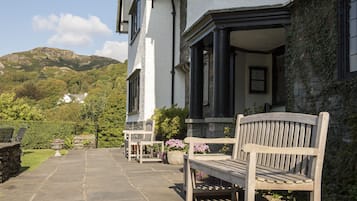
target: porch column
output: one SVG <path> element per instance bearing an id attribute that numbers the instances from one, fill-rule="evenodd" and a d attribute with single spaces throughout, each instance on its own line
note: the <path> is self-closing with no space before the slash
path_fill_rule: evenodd
<path id="1" fill-rule="evenodd" d="M 192 119 L 201 119 L 202 117 L 203 94 L 203 47 L 201 43 L 200 43 L 193 45 L 191 48 L 191 54 L 190 85 L 190 108 L 189 117 Z"/>
<path id="2" fill-rule="evenodd" d="M 231 102 L 232 98 L 231 87 L 233 87 L 232 79 L 230 79 L 230 31 L 226 29 L 215 29 L 213 36 L 213 72 L 214 76 L 213 81 L 213 117 L 231 117 L 233 112 L 232 104 Z"/>

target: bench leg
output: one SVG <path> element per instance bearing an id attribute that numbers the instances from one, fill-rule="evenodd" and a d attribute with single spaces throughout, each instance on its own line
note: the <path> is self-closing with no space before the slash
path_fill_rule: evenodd
<path id="1" fill-rule="evenodd" d="M 314 189 L 314 191 L 311 191 L 310 194 L 310 201 L 321 201 L 321 193 L 320 189 Z"/>
<path id="2" fill-rule="evenodd" d="M 131 161 L 132 149 L 132 145 L 130 144 L 128 144 L 128 161 Z"/>
<path id="3" fill-rule="evenodd" d="M 245 201 L 255 201 L 255 190 L 256 189 L 252 188 L 247 187 L 245 190 Z"/>
<path id="4" fill-rule="evenodd" d="M 139 160 L 140 164 L 142 164 L 143 150 L 143 146 L 141 142 L 140 141 L 139 150 Z"/>
<path id="5" fill-rule="evenodd" d="M 185 170 L 186 182 L 186 199 L 184 200 L 188 201 L 192 201 L 193 199 L 193 187 L 192 182 L 193 182 L 192 178 L 192 174 L 191 171 L 192 171 L 190 167 L 189 162 L 187 162 Z"/>

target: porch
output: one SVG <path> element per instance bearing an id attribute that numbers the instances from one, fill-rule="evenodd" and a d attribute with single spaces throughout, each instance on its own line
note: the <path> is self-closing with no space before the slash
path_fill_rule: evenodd
<path id="1" fill-rule="evenodd" d="M 189 118 L 185 121 L 188 125 L 188 136 L 211 137 L 219 137 L 226 129 L 228 136 L 233 130 L 234 116 L 238 113 L 248 114 L 271 111 L 285 111 L 286 102 L 285 75 L 284 61 L 287 30 L 290 24 L 290 13 L 288 5 L 280 6 L 218 10 L 209 11 L 185 32 L 184 36 L 191 50 L 190 63 L 190 111 Z"/>

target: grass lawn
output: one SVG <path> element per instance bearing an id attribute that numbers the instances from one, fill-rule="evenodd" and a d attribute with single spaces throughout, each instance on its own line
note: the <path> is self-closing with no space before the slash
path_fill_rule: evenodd
<path id="1" fill-rule="evenodd" d="M 21 166 L 21 172 L 26 171 L 24 170 L 31 171 L 37 168 L 38 166 L 49 158 L 55 155 L 55 151 L 51 149 L 26 149 L 28 150 L 23 150 L 23 155 L 21 158 L 22 161 Z M 66 150 L 61 150 L 61 153 L 62 155 L 67 154 L 68 151 Z"/>

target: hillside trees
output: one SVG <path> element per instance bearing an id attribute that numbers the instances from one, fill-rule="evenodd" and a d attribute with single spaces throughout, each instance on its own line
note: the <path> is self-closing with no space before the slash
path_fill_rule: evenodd
<path id="1" fill-rule="evenodd" d="M 41 121 L 45 119 L 48 122 L 61 124 L 62 123 L 72 123 L 79 126 L 74 133 L 79 134 L 85 133 L 98 134 L 100 147 L 105 147 L 120 146 L 123 140 L 122 131 L 125 123 L 126 91 L 126 64 L 113 64 L 106 66 L 90 70 L 78 71 L 63 67 L 45 67 L 37 71 L 22 71 L 10 69 L 0 76 L 0 93 L 2 96 L 0 105 L 0 120 L 27 120 Z M 60 103 L 59 101 L 66 93 L 77 94 L 81 94 L 88 93 L 84 103 L 73 102 L 69 103 Z M 97 125 L 97 133 L 93 128 Z M 34 133 L 34 140 L 38 133 Z"/>
<path id="2" fill-rule="evenodd" d="M 117 65 L 111 65 L 106 68 L 100 69 L 98 73 L 95 75 L 99 80 L 92 84 L 93 88 L 88 92 L 89 94 L 82 108 L 82 118 L 85 120 L 90 121 L 96 125 L 98 133 L 99 147 L 113 147 L 120 146 L 123 141 L 122 131 L 124 127 L 126 108 L 126 68 L 123 68 L 124 65 L 118 67 Z"/>
<path id="3" fill-rule="evenodd" d="M 42 112 L 38 109 L 25 103 L 24 99 L 18 98 L 16 100 L 16 96 L 15 93 L 3 93 L 1 94 L 0 95 L 0 120 L 43 120 L 44 118 Z"/>

